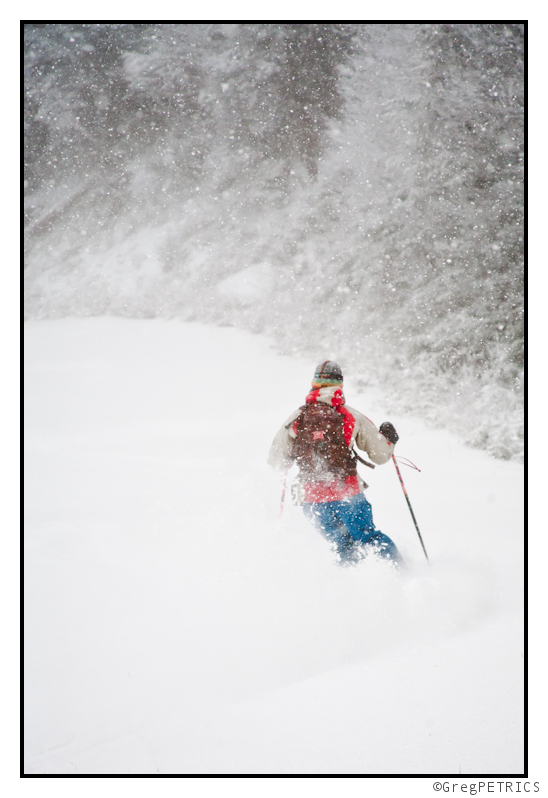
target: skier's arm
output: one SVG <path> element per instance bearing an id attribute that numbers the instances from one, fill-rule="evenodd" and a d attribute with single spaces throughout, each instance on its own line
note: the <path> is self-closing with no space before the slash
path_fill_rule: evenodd
<path id="1" fill-rule="evenodd" d="M 394 451 L 395 444 L 390 442 L 375 426 L 371 421 L 361 414 L 353 410 L 351 411 L 356 420 L 354 442 L 358 448 L 366 452 L 373 463 L 380 465 L 388 462 Z"/>
<path id="2" fill-rule="evenodd" d="M 293 463 L 291 455 L 293 446 L 294 436 L 292 429 L 292 423 L 297 417 L 300 411 L 298 409 L 290 416 L 282 426 L 276 435 L 270 449 L 267 462 L 272 467 L 279 471 L 287 470 Z"/>

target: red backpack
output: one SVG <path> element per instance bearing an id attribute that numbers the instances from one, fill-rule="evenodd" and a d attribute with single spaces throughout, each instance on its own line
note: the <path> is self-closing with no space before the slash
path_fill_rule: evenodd
<path id="1" fill-rule="evenodd" d="M 344 432 L 344 416 L 328 405 L 321 403 L 310 403 L 303 406 L 295 422 L 296 437 L 293 444 L 292 455 L 299 467 L 301 476 L 309 481 L 329 481 L 335 479 L 342 480 L 357 473 L 355 458 L 345 441 Z"/>

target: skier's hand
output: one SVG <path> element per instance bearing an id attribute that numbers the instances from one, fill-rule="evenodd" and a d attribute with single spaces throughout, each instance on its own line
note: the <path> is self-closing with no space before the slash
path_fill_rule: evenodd
<path id="1" fill-rule="evenodd" d="M 396 444 L 399 439 L 399 436 L 394 427 L 392 423 L 388 422 L 384 422 L 379 428 L 379 432 L 392 444 Z"/>

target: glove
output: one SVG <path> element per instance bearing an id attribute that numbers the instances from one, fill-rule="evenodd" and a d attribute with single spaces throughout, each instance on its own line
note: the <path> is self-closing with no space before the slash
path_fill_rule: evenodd
<path id="1" fill-rule="evenodd" d="M 379 432 L 392 444 L 396 444 L 399 439 L 399 436 L 394 427 L 392 423 L 388 422 L 384 422 L 379 428 Z"/>

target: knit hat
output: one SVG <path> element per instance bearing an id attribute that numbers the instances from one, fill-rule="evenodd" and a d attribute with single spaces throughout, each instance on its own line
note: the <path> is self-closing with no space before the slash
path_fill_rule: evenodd
<path id="1" fill-rule="evenodd" d="M 325 386 L 342 385 L 343 381 L 343 377 L 341 369 L 337 363 L 328 360 L 323 362 L 316 368 L 312 382 L 312 388 L 319 388 Z"/>

